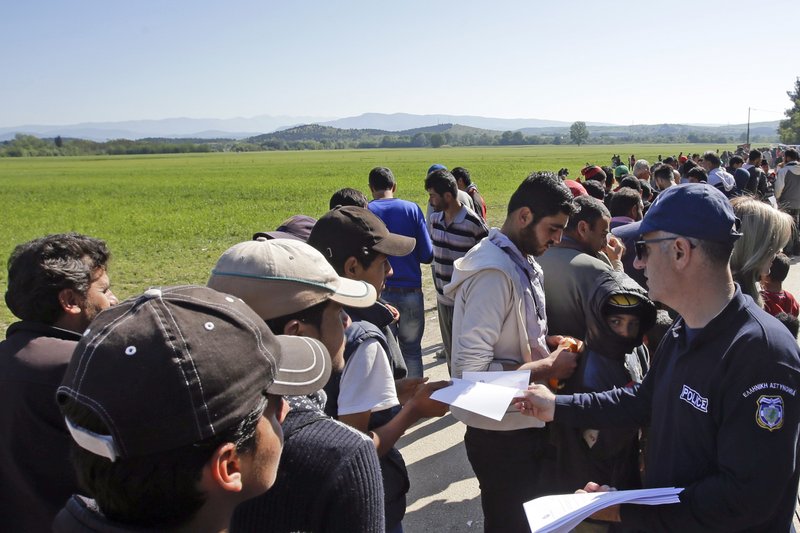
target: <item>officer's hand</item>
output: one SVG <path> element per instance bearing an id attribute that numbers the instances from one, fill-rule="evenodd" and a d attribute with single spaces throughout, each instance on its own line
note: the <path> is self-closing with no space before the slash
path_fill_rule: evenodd
<path id="1" fill-rule="evenodd" d="M 554 417 L 555 403 L 555 396 L 546 386 L 535 384 L 529 386 L 528 390 L 522 392 L 522 396 L 514 398 L 512 402 L 522 414 L 535 417 L 546 422 L 552 421 Z"/>
<path id="2" fill-rule="evenodd" d="M 619 522 L 621 521 L 619 505 L 613 505 L 598 511 L 591 515 L 591 519 L 613 522 Z M 584 488 L 583 490 L 577 490 L 576 493 L 583 493 L 606 492 L 616 491 L 618 489 L 604 485 L 600 485 L 590 481 Z"/>

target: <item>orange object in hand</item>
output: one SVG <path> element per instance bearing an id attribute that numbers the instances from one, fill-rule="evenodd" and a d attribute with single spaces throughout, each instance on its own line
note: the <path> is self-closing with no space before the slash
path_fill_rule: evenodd
<path id="1" fill-rule="evenodd" d="M 564 350 L 575 353 L 580 352 L 583 348 L 583 342 L 577 339 L 570 337 L 565 337 L 559 344 L 557 349 Z M 564 387 L 564 383 L 555 378 L 551 378 L 547 381 L 552 391 L 556 392 Z"/>

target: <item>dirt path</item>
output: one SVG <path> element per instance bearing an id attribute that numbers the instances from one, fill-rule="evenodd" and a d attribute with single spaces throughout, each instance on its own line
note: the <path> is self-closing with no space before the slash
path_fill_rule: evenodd
<path id="1" fill-rule="evenodd" d="M 441 418 L 424 421 L 412 427 L 400 441 L 399 446 L 407 464 L 411 482 L 406 516 L 403 522 L 406 533 L 482 531 L 483 525 L 477 481 L 467 459 L 463 441 L 465 426 L 448 414 Z M 429 275 L 423 271 L 426 317 L 423 350 L 424 375 L 432 380 L 449 379 L 445 361 L 435 359 L 435 353 L 442 347 L 435 302 L 435 292 Z"/>

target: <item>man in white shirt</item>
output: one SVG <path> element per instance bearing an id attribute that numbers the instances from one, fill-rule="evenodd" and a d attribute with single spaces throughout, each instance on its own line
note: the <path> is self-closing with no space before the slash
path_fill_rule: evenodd
<path id="1" fill-rule="evenodd" d="M 343 372 L 332 376 L 325 389 L 328 395 L 326 413 L 371 436 L 379 456 L 383 475 L 387 532 L 400 530 L 406 504 L 405 497 L 409 484 L 407 472 L 401 455 L 394 445 L 407 429 L 421 418 L 445 415 L 448 406 L 429 398 L 432 392 L 447 385 L 445 381 L 425 384 L 426 378 L 401 379 L 405 374 L 396 372 L 403 357 L 388 326 L 397 318 L 390 307 L 379 302 L 367 309 L 345 307 L 354 322 L 346 329 L 345 364 Z M 307 242 L 321 252 L 341 277 L 370 282 L 379 296 L 392 270 L 387 257 L 408 255 L 417 243 L 414 238 L 391 233 L 380 218 L 367 209 L 351 206 L 333 208 L 318 220 Z"/>

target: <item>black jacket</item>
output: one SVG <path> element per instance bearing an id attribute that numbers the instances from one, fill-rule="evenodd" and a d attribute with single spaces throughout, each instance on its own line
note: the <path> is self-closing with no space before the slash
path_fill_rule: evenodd
<path id="1" fill-rule="evenodd" d="M 6 339 L 0 345 L 0 457 L 0 528 L 9 531 L 47 531 L 57 513 L 69 496 L 78 490 L 77 480 L 69 460 L 69 451 L 72 441 L 55 400 L 56 389 L 60 384 L 80 334 L 40 323 L 24 321 L 9 326 Z"/>
<path id="2" fill-rule="evenodd" d="M 624 273 L 612 271 L 599 276 L 597 285 L 586 307 L 586 350 L 580 359 L 575 373 L 566 381 L 561 393 L 598 392 L 616 388 L 632 387 L 641 382 L 649 366 L 648 352 L 642 341 L 644 334 L 655 324 L 656 308 L 648 298 L 645 290 Z M 548 465 L 553 470 L 549 477 L 553 493 L 567 493 L 582 488 L 589 480 L 621 489 L 641 488 L 639 469 L 639 425 L 599 430 L 593 425 L 572 427 L 561 424 L 557 418 L 550 428 L 552 448 Z M 635 296 L 641 299 L 639 335 L 634 339 L 623 338 L 613 332 L 606 322 L 603 310 L 609 298 L 616 293 Z"/>

